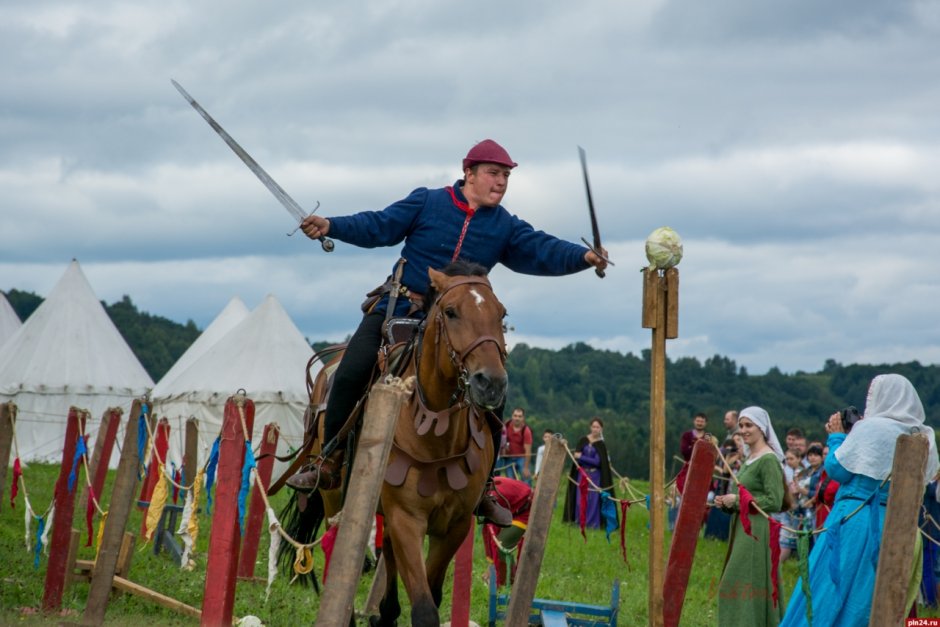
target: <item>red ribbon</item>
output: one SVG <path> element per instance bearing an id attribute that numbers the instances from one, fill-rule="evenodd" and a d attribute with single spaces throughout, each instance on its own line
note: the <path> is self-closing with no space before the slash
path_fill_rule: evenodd
<path id="1" fill-rule="evenodd" d="M 323 537 L 320 545 L 325 555 L 325 560 L 323 576 L 323 582 L 326 583 L 327 575 L 331 556 L 333 551 L 338 530 L 338 525 L 334 525 L 327 530 Z"/>
<path id="2" fill-rule="evenodd" d="M 92 523 L 95 510 L 94 503 L 96 496 L 93 490 L 93 486 L 89 486 L 89 491 L 87 500 L 86 513 L 87 541 L 85 546 L 88 547 L 92 546 Z"/>
<path id="3" fill-rule="evenodd" d="M 749 517 L 750 513 L 750 506 L 754 499 L 747 489 L 743 485 L 739 485 L 739 513 L 742 526 L 745 533 L 753 538 L 755 537 L 751 530 L 751 522 Z"/>
<path id="4" fill-rule="evenodd" d="M 586 515 L 588 496 L 588 491 L 589 481 L 588 476 L 584 470 L 579 467 L 580 478 L 579 485 L 579 524 L 582 535 L 586 541 Z"/>
<path id="5" fill-rule="evenodd" d="M 627 559 L 625 540 L 626 518 L 627 512 L 631 504 L 629 501 L 624 500 L 620 502 L 621 514 L 620 539 L 621 553 L 624 561 L 629 567 L 629 563 Z"/>
<path id="6" fill-rule="evenodd" d="M 779 540 L 782 524 L 772 518 L 768 518 L 770 526 L 769 542 L 771 561 L 772 596 L 774 604 L 774 608 L 778 606 L 779 594 L 779 575 L 780 545 Z"/>
<path id="7" fill-rule="evenodd" d="M 13 468 L 11 489 L 10 496 L 10 506 L 15 509 L 15 499 L 18 493 L 18 480 L 22 473 L 20 459 L 17 457 L 14 462 Z"/>

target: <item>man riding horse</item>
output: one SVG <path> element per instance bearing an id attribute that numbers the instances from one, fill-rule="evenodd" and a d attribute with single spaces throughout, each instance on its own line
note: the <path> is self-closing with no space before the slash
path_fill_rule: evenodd
<path id="1" fill-rule="evenodd" d="M 517 166 L 503 147 L 489 138 L 473 146 L 462 161 L 464 177 L 452 186 L 436 189 L 418 188 L 405 198 L 380 211 L 367 211 L 347 216 L 327 218 L 310 214 L 300 226 L 307 236 L 315 240 L 326 236 L 362 247 L 392 246 L 404 242 L 400 258 L 387 282 L 369 294 L 371 298 L 363 305 L 364 317 L 350 340 L 336 372 L 325 415 L 324 454 L 286 481 L 296 490 L 335 489 L 341 484 L 341 470 L 345 448 L 334 441 L 368 387 L 382 341 L 383 326 L 387 317 L 422 316 L 423 295 L 429 290 L 428 268 L 441 268 L 457 258 L 479 264 L 490 271 L 498 262 L 519 273 L 546 276 L 571 274 L 592 267 L 603 270 L 607 260 L 587 248 L 535 230 L 530 224 L 507 211 L 500 203 L 506 191 L 511 170 Z M 499 526 L 511 525 L 512 514 L 491 497 L 486 489 L 475 513 Z M 494 432 L 494 446 L 498 450 L 500 433 Z"/>

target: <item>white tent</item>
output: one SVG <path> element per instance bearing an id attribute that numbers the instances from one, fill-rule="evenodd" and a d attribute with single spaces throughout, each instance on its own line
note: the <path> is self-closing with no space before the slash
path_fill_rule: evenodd
<path id="1" fill-rule="evenodd" d="M 201 357 L 217 342 L 246 318 L 250 312 L 241 299 L 234 296 L 227 305 L 163 376 L 152 391 L 151 396 L 155 398 L 165 395 L 164 390 L 169 389 L 169 385 L 184 371 Z"/>
<path id="2" fill-rule="evenodd" d="M 45 300 L 28 319 L 7 341 L 0 352 L 0 403 L 11 400 L 19 406 L 16 433 L 21 458 L 25 461 L 60 461 L 69 406 L 90 410 L 85 432 L 95 435 L 105 409 L 116 406 L 124 408 L 126 420 L 133 399 L 147 393 L 153 386 L 153 382 L 110 319 L 88 282 L 77 261 L 73 261 Z M 111 462 L 117 461 L 117 446 Z"/>
<path id="3" fill-rule="evenodd" d="M 242 388 L 256 406 L 252 441 L 257 447 L 264 426 L 273 421 L 281 428 L 277 454 L 282 455 L 299 447 L 303 441 L 303 415 L 308 402 L 305 380 L 306 365 L 313 354 L 312 349 L 274 296 L 270 296 L 234 328 L 219 339 L 201 356 L 166 383 L 162 380 L 155 390 L 153 400 L 155 416 L 169 418 L 171 429 L 169 460 L 181 464 L 186 420 L 190 417 L 198 418 L 200 440 L 199 463 L 204 463 L 211 444 L 220 433 L 225 401 Z M 275 463 L 275 474 L 281 472 L 286 465 Z"/>
<path id="4" fill-rule="evenodd" d="M 0 348 L 22 325 L 18 316 L 3 293 L 0 291 Z"/>

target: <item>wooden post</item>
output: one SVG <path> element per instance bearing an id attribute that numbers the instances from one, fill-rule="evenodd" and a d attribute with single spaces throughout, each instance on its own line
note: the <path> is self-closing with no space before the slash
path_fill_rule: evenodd
<path id="1" fill-rule="evenodd" d="M 472 584 L 473 551 L 475 524 L 472 518 L 471 523 L 467 536 L 456 553 L 454 565 L 454 569 L 452 603 L 450 623 L 451 627 L 469 627 L 471 594 Z"/>
<path id="2" fill-rule="evenodd" d="M 2 510 L 4 499 L 4 490 L 7 482 L 6 475 L 9 464 L 12 447 L 13 434 L 15 426 L 15 418 L 16 406 L 12 402 L 0 403 L 0 512 Z"/>
<path id="3" fill-rule="evenodd" d="M 249 512 L 247 516 L 238 569 L 238 578 L 245 579 L 253 579 L 261 530 L 265 517 L 265 505 L 257 483 L 253 489 Z M 277 423 L 269 423 L 264 428 L 259 456 L 267 456 L 257 462 L 257 479 L 266 490 L 270 483 L 279 434 L 279 429 Z"/>
<path id="4" fill-rule="evenodd" d="M 665 576 L 663 592 L 663 608 L 664 626 L 675 627 L 679 625 L 685 595 L 694 557 L 697 542 L 707 506 L 707 497 L 717 456 L 717 449 L 711 441 L 700 439 L 695 443 L 673 535 Z"/>
<path id="5" fill-rule="evenodd" d="M 350 480 L 329 572 L 315 625 L 321 627 L 347 627 L 352 614 L 357 585 L 363 565 L 363 559 L 374 517 L 394 432 L 406 392 L 401 386 L 378 383 L 371 390 Z M 417 559 L 421 556 L 410 556 Z"/>
<path id="6" fill-rule="evenodd" d="M 506 612 L 505 625 L 527 625 L 546 544 L 550 525 L 566 457 L 565 451 L 567 443 L 564 439 L 551 438 L 546 446 L 542 464 L 533 495 L 528 523 L 514 582 L 511 590 L 509 603 Z"/>
<path id="7" fill-rule="evenodd" d="M 195 417 L 191 417 L 186 421 L 185 442 L 185 448 L 183 462 L 184 485 L 192 485 L 198 472 L 199 465 L 198 462 L 199 437 L 198 431 L 199 423 Z M 185 502 L 185 494 L 183 497 Z"/>
<path id="8" fill-rule="evenodd" d="M 644 272 L 642 327 L 652 329 L 650 412 L 650 515 L 648 617 L 649 625 L 658 627 L 663 625 L 663 586 L 664 582 L 663 557 L 665 507 L 665 369 L 666 364 L 665 341 L 678 336 L 678 271 L 674 267 L 662 272 L 646 268 Z"/>
<path id="9" fill-rule="evenodd" d="M 59 477 L 56 483 L 54 496 L 55 510 L 42 605 L 43 611 L 56 611 L 60 609 L 68 566 L 69 548 L 74 510 L 75 494 L 74 485 L 72 490 L 68 490 L 68 480 L 78 441 L 84 429 L 87 412 L 71 406 L 68 414 L 62 460 Z M 80 463 L 75 472 L 81 473 Z"/>
<path id="10" fill-rule="evenodd" d="M 140 533 L 139 537 L 146 538 L 147 534 L 146 526 L 150 500 L 159 477 L 161 460 L 165 464 L 169 443 L 170 425 L 168 419 L 162 417 L 157 424 L 154 436 L 155 441 L 153 445 L 147 473 L 140 492 L 139 500 L 148 504 L 140 507 L 143 511 Z"/>
<path id="11" fill-rule="evenodd" d="M 232 623 L 241 535 L 237 504 L 245 453 L 246 439 L 242 424 L 242 415 L 249 438 L 252 434 L 255 404 L 241 394 L 228 399 L 225 406 L 219 454 L 215 501 L 209 542 L 202 610 L 201 625 L 208 627 L 228 626 Z"/>
<path id="12" fill-rule="evenodd" d="M 103 623 L 115 574 L 120 561 L 126 561 L 120 575 L 127 576 L 133 541 L 126 548 L 122 542 L 125 535 L 125 529 L 133 504 L 140 461 L 137 445 L 138 426 L 140 413 L 149 413 L 149 405 L 136 399 L 132 405 L 126 427 L 119 465 L 116 473 L 106 520 L 83 616 L 83 624 L 98 625 Z M 118 559 L 124 554 L 124 560 Z"/>
<path id="13" fill-rule="evenodd" d="M 371 616 L 379 613 L 379 604 L 384 596 L 386 585 L 386 567 L 383 553 L 379 556 L 375 570 L 372 584 L 362 613 L 366 616 Z"/>
<path id="14" fill-rule="evenodd" d="M 95 441 L 92 455 L 89 462 L 89 471 L 92 477 L 91 482 L 95 497 L 100 503 L 115 440 L 123 410 L 117 407 L 108 409 L 103 413 L 100 426 Z M 82 481 L 79 489 L 77 502 L 86 506 L 89 498 L 86 482 Z"/>
<path id="15" fill-rule="evenodd" d="M 893 626 L 902 625 L 906 614 L 907 585 L 914 565 L 915 548 L 918 531 L 918 512 L 923 500 L 926 468 L 930 444 L 923 434 L 911 435 L 902 435 L 897 438 L 891 475 L 891 482 L 881 539 L 881 543 L 869 623 L 869 627 Z"/>

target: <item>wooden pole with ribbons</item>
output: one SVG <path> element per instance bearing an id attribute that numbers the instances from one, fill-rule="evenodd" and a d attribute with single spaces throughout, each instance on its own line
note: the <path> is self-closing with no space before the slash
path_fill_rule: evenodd
<path id="1" fill-rule="evenodd" d="M 665 341 L 678 337 L 678 270 L 674 267 L 666 270 L 644 269 L 642 327 L 652 329 L 650 408 L 650 525 L 649 548 L 649 582 L 648 597 L 649 625 L 658 627 L 663 625 L 664 543 L 665 505 L 665 369 L 666 364 Z"/>

